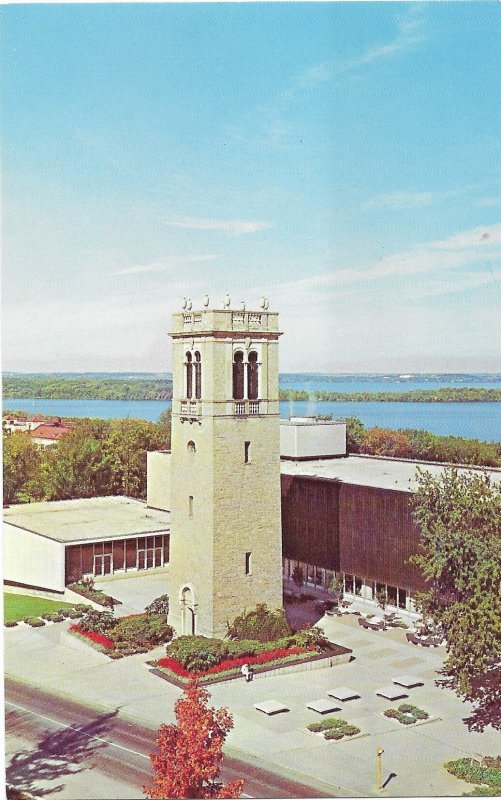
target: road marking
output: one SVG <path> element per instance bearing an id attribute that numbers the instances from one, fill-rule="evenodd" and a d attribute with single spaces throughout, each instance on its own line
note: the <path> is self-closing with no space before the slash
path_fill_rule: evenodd
<path id="1" fill-rule="evenodd" d="M 84 732 L 80 729 L 60 722 L 44 715 L 38 713 L 9 701 L 5 700 L 4 704 L 45 720 L 64 728 L 68 728 L 84 735 L 88 738 L 100 741 L 108 745 L 142 757 L 149 760 L 149 756 L 143 754 L 133 750 L 114 743 L 97 736 L 93 736 Z M 243 793 L 242 792 L 241 797 L 246 798 L 253 798 L 253 796 Z"/>
<path id="2" fill-rule="evenodd" d="M 112 742 L 103 738 L 86 733 L 79 728 L 76 728 L 70 725 L 67 725 L 56 720 L 38 713 L 31 710 L 8 701 L 5 701 L 5 705 L 7 705 L 55 724 L 61 727 L 70 729 L 83 735 L 90 739 L 94 739 L 102 742 L 108 745 L 139 756 L 148 760 L 149 760 L 149 756 L 139 752 Z"/>

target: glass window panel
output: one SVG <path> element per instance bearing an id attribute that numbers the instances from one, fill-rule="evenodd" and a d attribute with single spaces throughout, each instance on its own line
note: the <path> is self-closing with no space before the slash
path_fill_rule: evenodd
<path id="1" fill-rule="evenodd" d="M 78 582 L 82 575 L 81 564 L 81 548 L 79 544 L 74 546 L 66 547 L 65 552 L 66 567 L 65 582 L 67 584 Z"/>
<path id="2" fill-rule="evenodd" d="M 408 592 L 404 589 L 399 588 L 398 595 L 398 607 L 402 609 L 406 609 L 407 593 Z"/>
<path id="3" fill-rule="evenodd" d="M 170 536 L 168 535 L 164 535 L 163 538 L 163 548 L 164 552 L 163 556 L 164 564 L 169 563 L 169 556 Z"/>
<path id="4" fill-rule="evenodd" d="M 81 546 L 82 560 L 82 569 L 81 567 L 82 574 L 92 574 L 94 567 L 94 548 L 93 544 L 86 544 Z"/>
<path id="5" fill-rule="evenodd" d="M 397 604 L 397 587 L 392 586 L 388 585 L 387 588 L 387 602 L 392 605 L 396 606 Z"/>
<path id="6" fill-rule="evenodd" d="M 114 571 L 120 570 L 124 570 L 125 548 L 125 544 L 124 540 L 118 540 L 113 543 L 113 567 Z"/>
<path id="7" fill-rule="evenodd" d="M 363 581 L 361 578 L 355 576 L 354 584 L 355 586 L 355 595 L 360 596 L 362 595 L 362 591 Z"/>
<path id="8" fill-rule="evenodd" d="M 137 567 L 137 539 L 126 540 L 126 569 Z"/>
<path id="9" fill-rule="evenodd" d="M 344 579 L 344 591 L 348 593 L 353 593 L 353 575 L 347 574 L 345 574 Z"/>

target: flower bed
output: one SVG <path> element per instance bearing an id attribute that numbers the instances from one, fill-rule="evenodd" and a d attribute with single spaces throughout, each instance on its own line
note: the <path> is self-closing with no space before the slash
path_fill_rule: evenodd
<path id="1" fill-rule="evenodd" d="M 88 641 L 99 647 L 97 647 L 101 652 L 115 649 L 115 644 L 112 639 L 102 634 L 90 631 L 83 631 L 78 625 L 74 624 L 69 627 L 70 632 L 78 637 Z"/>
<path id="2" fill-rule="evenodd" d="M 171 641 L 173 628 L 167 624 L 165 615 L 156 613 L 149 613 L 135 614 L 116 619 L 111 611 L 98 611 L 91 608 L 83 614 L 81 622 L 70 627 L 69 632 L 110 655 L 119 652 L 124 656 L 139 653 L 144 653 L 160 644 Z"/>
<path id="3" fill-rule="evenodd" d="M 406 725 L 414 724 L 419 720 L 427 720 L 429 717 L 428 713 L 413 705 L 407 703 L 403 703 L 397 709 L 391 708 L 384 711 L 384 716 L 395 719 L 400 723 Z"/>
<path id="4" fill-rule="evenodd" d="M 241 677 L 241 668 L 243 664 L 249 664 L 255 673 L 271 670 L 297 663 L 298 664 L 328 657 L 334 654 L 339 656 L 339 650 L 318 654 L 313 647 L 304 647 L 295 646 L 288 648 L 278 648 L 252 656 L 227 659 L 214 666 L 202 671 L 191 671 L 185 667 L 175 658 L 167 657 L 148 663 L 154 668 L 156 673 L 180 686 L 184 686 L 190 677 L 196 677 L 201 684 L 229 680 Z"/>
<path id="5" fill-rule="evenodd" d="M 104 607 L 111 607 L 121 604 L 119 601 L 107 595 L 99 589 L 95 589 L 93 585 L 89 585 L 80 583 L 74 583 L 67 586 L 70 590 L 86 598 Z"/>
<path id="6" fill-rule="evenodd" d="M 312 723 L 306 727 L 313 733 L 322 733 L 323 737 L 328 740 L 340 740 L 346 736 L 349 737 L 356 735 L 360 733 L 360 729 L 354 725 L 350 725 L 347 721 L 341 718 L 329 717 L 319 722 Z"/>

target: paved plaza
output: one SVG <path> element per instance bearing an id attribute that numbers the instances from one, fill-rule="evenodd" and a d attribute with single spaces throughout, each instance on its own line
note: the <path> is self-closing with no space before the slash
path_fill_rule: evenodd
<path id="1" fill-rule="evenodd" d="M 376 795 L 376 747 L 383 747 L 383 796 L 456 796 L 472 788 L 447 773 L 442 766 L 445 761 L 467 756 L 499 754 L 500 734 L 489 727 L 482 733 L 470 732 L 463 720 L 471 715 L 472 705 L 462 702 L 449 690 L 434 686 L 443 656 L 443 648 L 427 649 L 407 644 L 403 630 L 367 631 L 360 628 L 354 615 L 339 617 L 324 617 L 321 623 L 330 639 L 353 649 L 354 661 L 333 667 L 279 675 L 256 676 L 250 684 L 242 679 L 211 686 L 213 705 L 229 707 L 235 724 L 227 739 L 227 753 L 294 779 L 303 781 L 335 795 L 356 796 Z M 174 720 L 173 707 L 180 690 L 148 672 L 144 661 L 163 655 L 164 649 L 113 661 L 67 634 L 68 621 L 35 629 L 22 625 L 5 631 L 5 670 L 8 675 L 44 689 L 102 709 L 118 709 L 121 716 L 152 727 Z M 352 740 L 328 741 L 306 730 L 307 725 L 323 717 L 306 706 L 314 700 L 329 699 L 330 691 L 347 686 L 360 697 L 336 703 L 342 709 L 335 714 L 360 728 L 361 734 Z M 419 685 L 404 689 L 411 703 L 429 713 L 430 720 L 405 727 L 382 714 L 393 702 L 376 695 L 382 687 L 394 685 L 394 679 L 411 675 Z M 290 711 L 269 716 L 254 707 L 271 700 L 285 704 Z"/>

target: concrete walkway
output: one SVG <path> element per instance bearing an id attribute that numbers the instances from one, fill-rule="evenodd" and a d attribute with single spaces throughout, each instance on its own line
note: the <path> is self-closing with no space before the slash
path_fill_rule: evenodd
<path id="1" fill-rule="evenodd" d="M 154 600 L 164 594 L 168 593 L 168 568 L 161 571 L 150 573 L 146 572 L 134 574 L 133 577 L 122 577 L 106 580 L 97 580 L 95 584 L 97 588 L 123 603 L 115 607 L 116 616 L 124 616 L 129 614 L 140 613 Z"/>
<path id="2" fill-rule="evenodd" d="M 321 623 L 330 639 L 353 649 L 355 658 L 351 663 L 330 668 L 257 679 L 250 684 L 240 680 L 211 686 L 212 701 L 216 707 L 228 706 L 235 724 L 227 739 L 227 753 L 293 778 L 315 785 L 334 795 L 357 796 L 375 795 L 376 747 L 383 746 L 383 796 L 456 796 L 472 787 L 446 773 L 442 762 L 469 755 L 491 755 L 499 753 L 500 734 L 489 728 L 481 734 L 470 732 L 462 720 L 473 710 L 471 704 L 461 702 L 450 690 L 437 688 L 434 682 L 443 659 L 443 648 L 430 650 L 409 645 L 402 630 L 366 631 L 359 627 L 355 615 L 322 618 Z M 163 647 L 146 655 L 138 655 L 114 661 L 82 644 L 66 633 L 68 621 L 35 630 L 25 626 L 5 630 L 5 672 L 12 677 L 99 708 L 119 709 L 122 716 L 153 727 L 174 720 L 173 706 L 181 691 L 149 673 L 143 663 L 164 653 Z M 365 735 L 354 739 L 330 742 L 306 730 L 306 725 L 322 717 L 305 707 L 309 701 L 327 697 L 328 690 L 343 686 L 355 689 L 361 698 L 344 703 L 337 715 L 358 726 Z M 425 685 L 408 690 L 409 701 L 430 713 L 431 722 L 406 727 L 383 716 L 384 709 L 398 705 L 376 696 L 376 691 L 404 673 L 421 677 Z M 290 712 L 270 717 L 253 709 L 255 703 L 272 699 L 286 703 Z"/>

